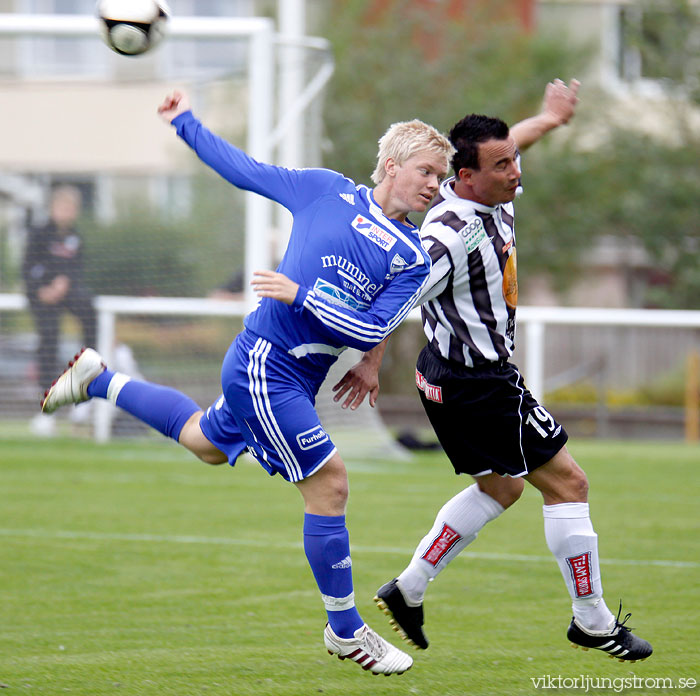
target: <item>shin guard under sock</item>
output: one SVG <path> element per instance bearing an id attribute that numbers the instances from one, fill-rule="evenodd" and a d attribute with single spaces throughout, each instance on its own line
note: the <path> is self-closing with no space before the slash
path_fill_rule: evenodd
<path id="1" fill-rule="evenodd" d="M 106 370 L 91 382 L 87 389 L 88 395 L 108 400 L 166 436 L 178 441 L 183 426 L 192 415 L 201 409 L 191 398 L 175 389 L 143 381 L 134 380 L 122 373 Z"/>
<path id="2" fill-rule="evenodd" d="M 330 625 L 335 634 L 341 638 L 353 638 L 355 632 L 364 623 L 355 607 L 348 531 L 345 525 L 345 516 L 320 516 L 306 513 L 304 519 L 304 546 L 305 552 L 323 599 Z"/>

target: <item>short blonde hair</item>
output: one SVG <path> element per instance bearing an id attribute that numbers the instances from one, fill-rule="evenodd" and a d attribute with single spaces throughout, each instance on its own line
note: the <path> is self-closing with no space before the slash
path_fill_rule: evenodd
<path id="1" fill-rule="evenodd" d="M 400 166 L 407 160 L 420 152 L 429 152 L 444 156 L 449 168 L 449 162 L 455 150 L 447 138 L 431 126 L 417 119 L 405 122 L 399 122 L 392 124 L 378 142 L 379 146 L 376 168 L 370 177 L 375 184 L 379 184 L 386 176 L 385 164 L 391 158 Z"/>

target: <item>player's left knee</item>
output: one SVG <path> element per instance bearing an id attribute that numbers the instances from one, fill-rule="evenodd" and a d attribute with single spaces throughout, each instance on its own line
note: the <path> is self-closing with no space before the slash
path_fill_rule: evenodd
<path id="1" fill-rule="evenodd" d="M 335 511 L 335 514 L 344 514 L 349 494 L 348 482 L 346 477 L 335 477 L 329 481 L 328 485 L 324 492 L 323 497 L 327 505 Z"/>
<path id="2" fill-rule="evenodd" d="M 586 502 L 588 498 L 589 485 L 588 480 L 584 472 L 579 467 L 578 470 L 572 477 L 571 483 L 572 485 L 572 497 L 574 497 L 576 502 Z"/>
<path id="3" fill-rule="evenodd" d="M 225 454 L 221 453 L 212 454 L 208 453 L 197 453 L 198 458 L 205 463 L 211 465 L 220 465 L 226 463 L 228 460 Z"/>
<path id="4" fill-rule="evenodd" d="M 586 502 L 588 497 L 589 485 L 587 477 L 583 470 L 567 452 L 567 456 L 569 460 L 568 465 L 567 480 L 568 496 L 572 502 Z"/>

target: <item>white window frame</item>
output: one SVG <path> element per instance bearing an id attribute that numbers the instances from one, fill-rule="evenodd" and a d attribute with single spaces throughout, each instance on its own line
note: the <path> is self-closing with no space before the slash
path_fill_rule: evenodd
<path id="1" fill-rule="evenodd" d="M 82 78 L 89 79 L 107 76 L 110 72 L 109 53 L 94 50 L 99 38 L 93 40 L 86 38 L 47 37 L 20 38 L 16 40 L 17 49 L 16 60 L 18 75 L 25 79 L 40 79 L 48 77 L 67 76 L 78 79 Z M 17 11 L 26 14 L 66 14 L 64 7 L 56 8 L 56 4 L 62 0 L 17 0 Z M 91 14 L 94 10 L 93 0 L 69 0 L 75 7 L 73 14 Z M 71 52 L 75 53 L 75 58 L 68 63 L 59 52 L 59 42 Z"/>
<path id="2" fill-rule="evenodd" d="M 641 52 L 637 47 L 624 45 L 623 28 L 623 12 L 637 13 L 636 21 L 641 22 L 643 9 L 635 2 L 616 2 L 607 6 L 606 21 L 603 31 L 604 76 L 603 85 L 606 81 L 618 90 L 626 90 L 645 97 L 656 98 L 663 98 L 667 96 L 668 88 L 660 78 L 645 77 L 642 73 L 642 57 Z M 681 84 L 678 90 L 682 90 Z"/>
<path id="3" fill-rule="evenodd" d="M 177 44 L 167 43 L 162 47 L 162 58 L 160 65 L 161 77 L 168 79 L 181 79 L 186 78 L 195 79 L 199 77 L 211 76 L 212 71 L 218 71 L 223 73 L 230 74 L 232 69 L 238 68 L 245 70 L 244 66 L 247 59 L 247 46 L 241 46 L 240 66 L 227 63 L 220 65 L 208 64 L 202 55 L 201 47 L 202 43 L 196 39 L 178 41 Z M 201 3 L 196 0 L 168 0 L 174 15 L 178 16 L 241 17 L 251 17 L 255 15 L 254 0 L 213 0 L 218 6 L 221 13 L 204 15 L 201 10 Z"/>

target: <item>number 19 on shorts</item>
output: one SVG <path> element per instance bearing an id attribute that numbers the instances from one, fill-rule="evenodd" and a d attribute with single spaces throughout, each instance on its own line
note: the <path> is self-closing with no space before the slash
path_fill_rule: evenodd
<path id="1" fill-rule="evenodd" d="M 526 424 L 532 426 L 535 430 L 542 438 L 555 437 L 561 432 L 561 425 L 558 425 L 549 412 L 541 406 L 537 406 L 527 415 Z"/>

